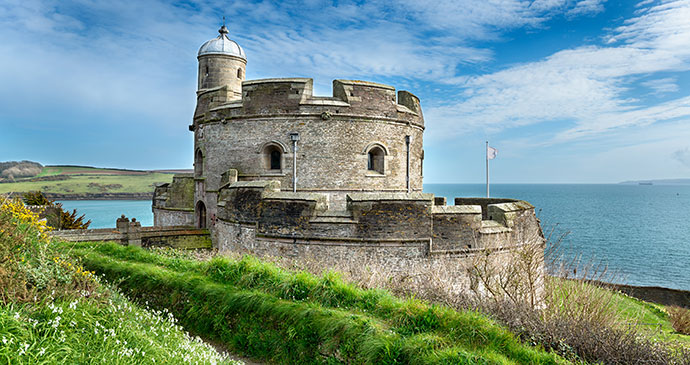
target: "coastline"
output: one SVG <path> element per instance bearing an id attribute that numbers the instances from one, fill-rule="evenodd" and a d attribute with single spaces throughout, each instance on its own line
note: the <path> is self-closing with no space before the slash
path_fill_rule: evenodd
<path id="1" fill-rule="evenodd" d="M 153 192 L 128 193 L 110 192 L 104 193 L 84 193 L 72 194 L 50 193 L 43 193 L 48 199 L 57 200 L 152 200 L 153 196 Z"/>
<path id="2" fill-rule="evenodd" d="M 667 306 L 677 306 L 690 309 L 690 291 L 653 286 L 638 286 L 622 284 L 616 284 L 592 280 L 591 282 L 617 291 L 640 300 L 660 304 Z"/>

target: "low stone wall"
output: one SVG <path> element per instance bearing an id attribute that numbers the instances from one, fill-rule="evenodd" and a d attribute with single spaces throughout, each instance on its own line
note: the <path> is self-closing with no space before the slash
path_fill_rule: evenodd
<path id="1" fill-rule="evenodd" d="M 92 241 L 97 242 L 103 241 L 110 242 L 115 242 L 126 245 L 133 245 L 145 247 L 170 247 L 182 249 L 208 249 L 212 248 L 212 243 L 209 231 L 205 229 L 194 229 L 188 226 L 166 227 L 143 227 L 136 225 L 131 225 L 131 222 L 126 226 L 120 223 L 118 228 L 50 231 L 50 235 L 55 238 L 65 241 L 74 242 L 88 242 Z"/>

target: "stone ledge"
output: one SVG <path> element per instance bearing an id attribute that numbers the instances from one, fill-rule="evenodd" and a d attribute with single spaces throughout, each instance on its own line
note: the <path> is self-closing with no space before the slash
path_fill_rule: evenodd
<path id="1" fill-rule="evenodd" d="M 153 209 L 163 210 L 172 211 L 192 212 L 194 212 L 194 208 L 185 208 L 167 207 L 162 207 L 154 206 Z"/>
<path id="2" fill-rule="evenodd" d="M 355 202 L 382 201 L 427 201 L 432 204 L 434 195 L 430 193 L 421 193 L 417 192 L 409 193 L 380 192 L 374 192 L 370 193 L 353 193 L 347 194 L 347 200 Z"/>
<path id="3" fill-rule="evenodd" d="M 534 206 L 527 202 L 526 201 L 518 200 L 519 201 L 502 203 L 493 204 L 489 204 L 489 207 L 501 210 L 505 212 L 521 211 L 522 210 L 534 209 Z"/>
<path id="4" fill-rule="evenodd" d="M 267 191 L 262 194 L 262 200 L 284 200 L 307 201 L 313 201 L 318 203 L 327 204 L 327 198 L 325 195 L 318 193 L 294 192 L 271 191 Z"/>
<path id="5" fill-rule="evenodd" d="M 249 188 L 259 188 L 270 189 L 276 191 L 280 190 L 280 182 L 275 180 L 265 181 L 258 180 L 254 181 L 239 181 L 231 184 L 226 187 L 230 189 Z"/>
<path id="6" fill-rule="evenodd" d="M 308 78 L 266 78 L 268 79 L 263 79 L 247 80 L 242 82 L 242 85 L 252 85 L 270 83 L 307 83 L 312 81 L 314 79 Z"/>
<path id="7" fill-rule="evenodd" d="M 353 246 L 382 247 L 395 247 L 399 246 L 408 248 L 410 243 L 418 243 L 426 245 L 428 247 L 430 241 L 429 238 L 411 239 L 374 239 L 358 238 L 336 237 L 305 237 L 286 235 L 271 235 L 258 233 L 254 236 L 258 239 L 267 240 L 282 240 L 297 244 L 317 244 L 321 241 L 328 245 L 334 245 L 325 242 L 339 242 L 343 245 Z"/>
<path id="8" fill-rule="evenodd" d="M 481 206 L 477 205 L 458 205 L 450 206 L 442 205 L 444 206 L 438 205 L 434 205 L 432 208 L 432 214 L 481 214 L 482 213 Z"/>
<path id="9" fill-rule="evenodd" d="M 404 126 L 410 126 L 422 130 L 426 129 L 424 125 L 415 121 L 408 121 L 397 118 L 360 114 L 341 113 L 337 114 L 333 114 L 331 120 L 346 120 L 350 122 L 377 123 L 387 123 Z M 248 121 L 253 119 L 264 120 L 274 118 L 279 118 L 283 119 L 290 117 L 297 119 L 311 117 L 321 119 L 321 111 L 314 113 L 296 113 L 292 112 L 280 113 L 254 114 L 246 114 L 230 115 L 223 117 L 226 121 L 230 122 L 235 119 L 244 121 Z M 212 117 L 208 118 L 203 116 L 198 118 L 198 124 L 202 125 L 214 123 L 218 124 L 222 123 L 220 117 Z M 219 112 L 225 104 L 216 108 Z"/>
<path id="10" fill-rule="evenodd" d="M 359 85 L 384 89 L 391 90 L 395 90 L 395 87 L 388 85 L 383 84 L 369 81 L 356 80 L 337 79 L 333 82 L 337 82 L 346 85 Z"/>

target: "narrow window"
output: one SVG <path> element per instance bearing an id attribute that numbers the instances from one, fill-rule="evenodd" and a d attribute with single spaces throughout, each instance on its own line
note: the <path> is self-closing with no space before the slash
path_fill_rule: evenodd
<path id="1" fill-rule="evenodd" d="M 203 155 L 200 149 L 197 149 L 196 153 L 195 154 L 195 163 L 194 161 L 195 176 L 199 177 L 203 175 Z"/>
<path id="2" fill-rule="evenodd" d="M 280 170 L 281 168 L 281 152 L 276 149 L 274 149 L 270 154 L 270 169 L 273 170 Z"/>
<path id="3" fill-rule="evenodd" d="M 241 79 L 243 77 L 243 73 L 241 68 L 240 67 L 237 71 L 237 78 Z"/>
<path id="4" fill-rule="evenodd" d="M 263 152 L 263 156 L 264 168 L 268 170 L 278 171 L 282 169 L 282 163 L 283 155 L 282 150 L 277 144 L 271 143 L 264 147 Z"/>
<path id="5" fill-rule="evenodd" d="M 385 170 L 384 167 L 384 151 L 379 147 L 373 147 L 368 153 L 368 163 L 367 167 L 369 171 L 374 171 L 379 173 L 383 175 Z"/>
<path id="6" fill-rule="evenodd" d="M 423 176 L 423 170 L 424 154 L 424 150 L 422 150 L 420 162 L 420 176 Z"/>
<path id="7" fill-rule="evenodd" d="M 207 65 L 205 68 L 205 76 L 208 77 L 209 73 L 209 68 Z"/>

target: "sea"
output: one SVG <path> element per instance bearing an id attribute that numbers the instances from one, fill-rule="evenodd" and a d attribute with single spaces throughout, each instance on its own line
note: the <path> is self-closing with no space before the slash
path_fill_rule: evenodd
<path id="1" fill-rule="evenodd" d="M 545 232 L 551 236 L 553 242 L 561 240 L 561 250 L 566 257 L 579 257 L 585 262 L 608 269 L 607 281 L 642 286 L 656 286 L 690 291 L 690 185 L 563 184 L 493 184 L 490 196 L 525 200 L 534 205 Z M 152 225 L 153 219 L 150 201 L 61 201 L 66 209 L 75 209 L 92 221 L 91 228 L 103 228 L 114 227 L 116 218 L 123 214 L 136 218 L 145 226 Z M 486 187 L 482 184 L 425 184 L 425 192 L 447 197 L 448 204 L 453 204 L 454 197 L 481 197 L 486 195 Z"/>

